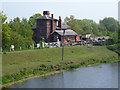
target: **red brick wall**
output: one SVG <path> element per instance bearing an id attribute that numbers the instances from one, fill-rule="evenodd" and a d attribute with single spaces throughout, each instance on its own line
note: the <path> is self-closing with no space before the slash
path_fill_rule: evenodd
<path id="1" fill-rule="evenodd" d="M 46 28 L 47 26 L 46 38 L 48 38 L 50 34 L 51 30 L 51 23 L 49 19 L 46 23 L 47 24 Z"/>
<path id="2" fill-rule="evenodd" d="M 56 25 L 57 27 L 56 22 L 57 21 L 54 21 L 54 24 L 53 33 L 56 29 Z"/>
<path id="3" fill-rule="evenodd" d="M 48 38 L 50 34 L 50 33 L 54 32 L 56 30 L 56 26 L 57 22 L 55 21 L 53 21 L 53 30 L 50 29 L 52 29 L 51 25 L 52 27 L 51 23 L 52 24 L 51 20 L 47 20 L 43 19 L 41 20 L 37 20 L 37 24 L 36 29 L 35 31 L 34 29 L 33 40 L 35 40 L 39 42 L 41 39 L 42 38 L 44 37 L 46 42 L 47 40 L 48 42 Z"/>
<path id="4" fill-rule="evenodd" d="M 46 40 L 47 27 L 47 20 L 37 20 L 37 32 L 35 32 L 37 37 L 37 39 L 38 43 L 41 39 L 42 38 L 44 37 Z M 40 38 L 40 36 L 41 36 L 41 37 Z"/>

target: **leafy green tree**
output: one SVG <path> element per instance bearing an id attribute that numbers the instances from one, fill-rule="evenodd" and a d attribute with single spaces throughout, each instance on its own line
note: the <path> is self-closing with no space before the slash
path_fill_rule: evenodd
<path id="1" fill-rule="evenodd" d="M 92 26 L 92 33 L 97 36 L 99 36 L 99 30 L 98 26 L 94 21 L 91 26 Z"/>
<path id="2" fill-rule="evenodd" d="M 120 23 L 118 26 L 118 43 L 120 43 Z"/>
<path id="3" fill-rule="evenodd" d="M 77 20 L 74 19 L 74 20 L 69 21 L 68 24 L 69 25 L 72 27 L 72 31 L 73 30 L 79 34 L 83 33 L 83 30 L 82 29 L 78 24 Z"/>
<path id="4" fill-rule="evenodd" d="M 108 31 L 113 32 L 117 31 L 118 29 L 118 21 L 111 17 L 107 18 L 103 18 L 105 19 L 99 21 L 100 24 L 105 26 Z"/>
<path id="5" fill-rule="evenodd" d="M 2 12 L 0 10 L 0 48 L 2 48 Z"/>
<path id="6" fill-rule="evenodd" d="M 10 32 L 11 28 L 9 28 L 8 24 L 2 24 L 2 48 L 3 50 L 11 48 L 10 47 Z"/>
<path id="7" fill-rule="evenodd" d="M 64 20 L 65 24 L 69 24 L 67 23 L 69 22 L 75 19 L 76 18 L 72 15 L 69 16 L 71 17 L 66 17 Z"/>
<path id="8" fill-rule="evenodd" d="M 20 47 L 25 48 L 25 37 L 24 39 L 21 35 L 14 31 L 11 31 L 10 33 L 11 45 L 14 45 L 15 47 L 15 49 L 20 49 Z"/>
<path id="9" fill-rule="evenodd" d="M 100 24 L 98 25 L 99 33 L 98 32 L 99 36 L 103 36 L 101 35 L 105 36 L 109 36 L 108 33 L 108 31 L 104 25 Z"/>
<path id="10" fill-rule="evenodd" d="M 4 16 L 2 11 L 2 14 L 0 11 L 0 17 L 2 17 L 2 24 L 1 22 L 2 26 L 2 48 L 3 50 L 8 49 L 9 49 L 10 45 L 10 32 L 11 28 L 9 26 L 7 22 L 5 22 L 7 18 L 5 14 Z"/>
<path id="11" fill-rule="evenodd" d="M 27 20 L 26 18 L 23 18 L 21 22 L 21 34 L 20 32 L 21 36 L 23 36 L 25 38 L 31 38 L 32 39 L 33 32 L 30 25 Z"/>
<path id="12" fill-rule="evenodd" d="M 0 10 L 0 16 L 2 21 L 1 22 L 2 24 L 5 23 L 5 22 L 7 18 L 5 14 L 4 15 L 2 10 L 2 13 Z"/>
<path id="13" fill-rule="evenodd" d="M 29 23 L 31 26 L 32 27 L 36 22 L 35 18 L 40 17 L 42 15 L 39 13 L 37 13 L 33 15 L 29 18 Z"/>
<path id="14" fill-rule="evenodd" d="M 64 19 L 64 23 L 67 24 L 70 20 L 71 19 L 67 17 Z"/>
<path id="15" fill-rule="evenodd" d="M 30 25 L 27 20 L 26 18 L 23 18 L 21 22 L 21 28 L 20 32 L 21 30 L 20 35 L 24 37 L 25 39 L 26 44 L 30 45 L 30 44 L 34 43 L 33 42 L 32 38 L 33 32 Z"/>
<path id="16" fill-rule="evenodd" d="M 13 23 L 11 25 L 12 30 L 15 31 L 19 32 L 20 28 L 20 18 L 18 17 L 13 19 Z"/>
<path id="17" fill-rule="evenodd" d="M 16 18 L 14 18 L 14 19 L 10 21 L 9 25 L 11 28 L 11 33 L 10 31 L 11 39 L 11 44 L 14 44 L 15 46 L 15 48 L 21 48 L 19 47 L 25 48 L 29 48 L 27 47 L 31 45 L 33 41 L 32 38 L 33 32 L 31 28 L 31 25 L 29 24 L 27 19 L 25 18 L 23 18 L 20 22 L 20 18 L 18 17 Z"/>
<path id="18" fill-rule="evenodd" d="M 86 19 L 82 19 L 84 20 L 77 20 L 80 26 L 80 28 L 81 26 L 84 32 L 84 34 L 88 33 L 96 35 L 98 35 L 99 29 L 98 30 L 98 25 L 92 20 Z"/>
<path id="19" fill-rule="evenodd" d="M 73 30 L 79 34 L 83 33 L 83 31 L 81 27 L 79 25 L 76 19 L 75 20 L 73 15 L 71 15 L 69 19 L 67 16 L 64 20 L 65 23 L 71 26 L 72 30 Z"/>

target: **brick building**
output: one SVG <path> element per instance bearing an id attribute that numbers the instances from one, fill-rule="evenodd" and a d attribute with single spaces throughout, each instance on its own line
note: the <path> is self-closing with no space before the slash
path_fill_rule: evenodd
<path id="1" fill-rule="evenodd" d="M 32 28 L 33 32 L 34 31 L 33 35 L 33 39 L 36 43 L 40 41 L 44 38 L 46 42 L 53 42 L 57 41 L 58 38 L 61 43 L 63 39 L 63 32 L 65 29 L 65 34 L 64 34 L 65 36 L 65 40 L 63 41 L 68 42 L 66 41 L 72 42 L 79 41 L 80 39 L 78 36 L 78 34 L 72 30 L 71 31 L 71 27 L 67 25 L 62 25 L 62 21 L 60 16 L 59 15 L 59 19 L 55 19 L 53 14 L 52 13 L 50 17 L 50 12 L 48 11 L 43 11 L 43 16 L 41 16 L 37 18 L 36 19 L 36 23 Z"/>

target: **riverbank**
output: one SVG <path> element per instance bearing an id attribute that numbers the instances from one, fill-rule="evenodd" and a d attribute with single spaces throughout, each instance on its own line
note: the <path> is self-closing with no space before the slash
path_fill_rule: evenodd
<path id="1" fill-rule="evenodd" d="M 32 50 L 22 51 L 12 52 L 4 54 L 2 54 L 3 58 L 3 87 L 6 86 L 8 86 L 12 84 L 17 82 L 20 83 L 23 79 L 23 81 L 27 79 L 31 78 L 35 76 L 45 76 L 50 74 L 51 73 L 58 72 L 62 70 L 66 70 L 74 68 L 78 68 L 79 67 L 93 65 L 97 64 L 102 63 L 114 62 L 118 60 L 118 57 L 116 53 L 109 50 L 105 47 L 96 47 L 90 46 L 92 47 L 78 46 L 74 46 L 72 47 L 65 47 L 64 60 L 64 61 L 61 60 L 61 56 L 62 52 L 61 48 L 51 48 L 36 50 Z M 12 82 L 14 83 L 11 83 Z"/>
<path id="2" fill-rule="evenodd" d="M 72 65 L 74 64 L 69 64 L 69 65 L 65 70 L 65 67 L 61 67 L 61 69 L 56 69 L 59 71 L 53 71 L 47 72 L 41 75 L 37 74 L 38 75 L 30 75 L 26 78 L 16 81 L 12 82 L 2 85 L 3 88 L 10 88 L 8 87 L 16 83 L 22 83 L 24 81 L 35 78 L 46 77 L 47 76 L 56 74 L 64 71 L 69 70 L 76 68 L 82 67 L 86 67 L 98 65 L 102 63 L 112 63 L 117 63 L 119 61 L 117 60 L 112 61 L 114 60 L 107 60 L 107 62 L 106 61 L 105 59 L 104 61 L 97 62 L 99 61 L 96 62 L 98 63 L 89 62 L 88 64 L 87 62 L 83 64 L 79 65 L 81 64 Z"/>

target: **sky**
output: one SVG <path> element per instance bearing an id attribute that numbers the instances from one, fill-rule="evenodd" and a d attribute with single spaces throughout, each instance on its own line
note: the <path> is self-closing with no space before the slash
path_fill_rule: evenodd
<path id="1" fill-rule="evenodd" d="M 76 19 L 91 19 L 98 23 L 99 21 L 106 17 L 112 17 L 116 19 L 118 19 L 118 0 L 45 0 L 41 1 L 35 0 L 19 0 L 19 2 L 14 0 L 2 0 L 1 4 L 0 2 L 0 7 L 4 13 L 8 17 L 7 21 L 9 21 L 14 18 L 16 17 L 20 17 L 20 19 L 25 18 L 29 19 L 29 17 L 36 13 L 40 13 L 43 14 L 43 11 L 48 10 L 46 11 L 50 11 L 51 14 L 54 14 L 54 16 L 57 20 L 60 15 L 62 19 L 64 22 L 64 18 L 68 16 L 69 17 L 70 15 L 74 15 Z M 1 5 L 2 3 L 2 7 Z"/>

